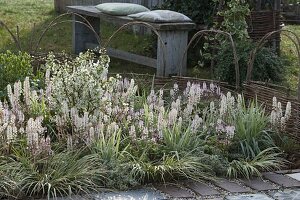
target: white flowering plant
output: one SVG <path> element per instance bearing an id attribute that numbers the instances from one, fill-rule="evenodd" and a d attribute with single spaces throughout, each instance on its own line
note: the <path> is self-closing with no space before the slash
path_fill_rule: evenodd
<path id="1" fill-rule="evenodd" d="M 113 187 L 124 188 L 143 183 L 186 178 L 197 180 L 210 179 L 216 174 L 232 176 L 244 176 L 248 178 L 252 175 L 259 175 L 261 170 L 269 170 L 280 167 L 283 163 L 280 152 L 272 140 L 272 132 L 284 131 L 283 122 L 287 121 L 291 115 L 290 103 L 287 104 L 286 112 L 282 113 L 280 105 L 277 101 L 271 115 L 266 114 L 262 106 L 255 103 L 246 104 L 242 95 L 233 96 L 230 92 L 224 94 L 218 85 L 211 83 L 188 83 L 182 91 L 176 83 L 169 91 L 161 89 L 138 93 L 138 84 L 134 81 L 118 76 L 108 77 L 109 58 L 101 53 L 99 57 L 90 52 L 79 55 L 74 61 L 58 61 L 51 53 L 46 63 L 45 88 L 38 90 L 32 87 L 27 77 L 23 83 L 19 82 L 7 86 L 8 96 L 7 101 L 0 102 L 0 144 L 4 157 L 0 159 L 0 174 L 6 174 L 5 167 L 19 165 L 23 170 L 14 172 L 15 176 L 6 176 L 6 183 L 18 183 L 17 178 L 25 177 L 32 173 L 30 178 L 24 178 L 27 182 L 15 185 L 13 191 L 6 186 L 0 184 L 0 194 L 13 195 L 17 190 L 19 194 L 54 197 L 59 189 L 62 196 L 69 187 L 72 192 L 84 192 L 102 187 Z M 82 165 L 81 176 L 74 176 L 72 165 Z M 60 169 L 68 181 L 54 185 L 57 180 L 63 180 L 59 175 Z M 65 159 L 66 165 L 50 165 L 48 159 L 55 163 Z M 26 163 L 35 167 L 39 172 L 28 170 Z M 84 166 L 97 175 L 96 180 L 92 178 L 93 174 L 84 170 Z M 31 182 L 42 186 L 33 188 Z M 73 185 L 76 181 L 82 185 Z M 54 176 L 50 171 L 57 171 Z M 256 172 L 251 174 L 249 170 Z M 21 140 L 23 145 L 19 145 Z"/>

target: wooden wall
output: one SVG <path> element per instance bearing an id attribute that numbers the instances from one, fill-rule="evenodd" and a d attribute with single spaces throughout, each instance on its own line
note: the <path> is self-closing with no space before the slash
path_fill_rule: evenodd
<path id="1" fill-rule="evenodd" d="M 101 3 L 116 2 L 129 3 L 133 3 L 143 5 L 149 8 L 149 9 L 153 9 L 154 7 L 162 5 L 162 3 L 165 1 L 163 0 L 54 0 L 55 10 L 60 13 L 65 12 L 65 8 L 66 6 L 77 5 L 96 5 Z"/>

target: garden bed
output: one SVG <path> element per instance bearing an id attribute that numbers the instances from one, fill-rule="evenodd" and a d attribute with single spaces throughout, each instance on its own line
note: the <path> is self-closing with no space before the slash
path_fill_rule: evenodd
<path id="1" fill-rule="evenodd" d="M 147 88 L 141 86 L 133 79 L 124 79 L 119 76 L 108 76 L 109 59 L 105 54 L 98 57 L 88 52 L 70 60 L 58 59 L 50 54 L 44 66 L 45 80 L 26 79 L 7 86 L 7 100 L 0 103 L 1 142 L 0 173 L 0 196 L 22 199 L 28 197 L 51 197 L 99 191 L 102 187 L 124 189 L 139 185 L 184 179 L 191 179 L 197 181 L 214 179 L 216 176 L 239 177 L 249 178 L 253 176 L 261 175 L 261 171 L 272 171 L 286 166 L 284 150 L 298 147 L 284 146 L 287 140 L 280 137 L 285 131 L 285 123 L 291 116 L 291 104 L 287 104 L 286 108 L 282 108 L 281 103 L 274 97 L 272 113 L 265 111 L 263 107 L 255 101 L 246 102 L 242 95 L 230 93 L 223 83 L 185 78 L 161 79 L 153 79 Z"/>

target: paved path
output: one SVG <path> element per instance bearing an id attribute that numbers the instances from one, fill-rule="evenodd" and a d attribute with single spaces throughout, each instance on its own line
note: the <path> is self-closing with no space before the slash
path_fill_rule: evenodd
<path id="1" fill-rule="evenodd" d="M 76 196 L 72 198 L 62 198 L 58 200 L 71 200 L 69 199 L 82 200 L 154 200 L 177 199 L 196 199 L 219 200 L 223 199 L 228 200 L 300 200 L 300 169 L 296 170 L 282 171 L 264 173 L 262 178 L 253 178 L 252 180 L 238 179 L 234 180 L 218 179 L 214 182 L 206 182 L 200 183 L 189 180 L 175 183 L 158 184 L 150 187 L 146 187 L 142 189 L 122 192 L 112 192 L 102 193 L 85 197 Z"/>

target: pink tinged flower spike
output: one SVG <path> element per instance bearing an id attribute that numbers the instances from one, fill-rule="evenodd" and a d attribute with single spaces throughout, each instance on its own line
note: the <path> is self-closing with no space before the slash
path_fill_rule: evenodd
<path id="1" fill-rule="evenodd" d="M 226 96 L 226 98 L 227 108 L 232 109 L 234 105 L 235 99 L 234 101 L 234 97 L 232 97 L 231 92 L 228 92 Z"/>
<path id="2" fill-rule="evenodd" d="M 193 112 L 194 108 L 192 104 L 188 103 L 186 106 L 186 107 L 183 112 L 184 118 L 189 118 Z"/>
<path id="3" fill-rule="evenodd" d="M 147 103 L 150 104 L 154 104 L 156 101 L 157 97 L 154 90 L 152 88 L 149 95 L 147 98 Z"/>
<path id="4" fill-rule="evenodd" d="M 9 123 L 10 119 L 11 111 L 8 109 L 6 107 L 3 111 L 3 119 L 2 117 L 3 122 L 1 123 Z"/>
<path id="5" fill-rule="evenodd" d="M 175 92 L 172 88 L 170 91 L 170 95 L 172 99 L 175 99 Z"/>
<path id="6" fill-rule="evenodd" d="M 12 141 L 13 143 L 14 138 L 12 126 L 10 125 L 8 125 L 6 129 L 6 134 L 7 142 L 9 145 Z"/>
<path id="7" fill-rule="evenodd" d="M 159 131 L 161 131 L 166 127 L 166 123 L 164 118 L 165 110 L 164 112 L 164 107 L 161 107 L 160 111 L 158 115 L 157 122 L 157 130 Z"/>
<path id="8" fill-rule="evenodd" d="M 200 116 L 196 114 L 192 122 L 191 127 L 191 131 L 194 133 L 196 133 L 199 128 L 202 124 L 203 123 L 203 119 L 199 117 Z"/>
<path id="9" fill-rule="evenodd" d="M 159 91 L 159 93 L 158 100 L 156 109 L 158 109 L 156 110 L 160 109 L 160 107 L 164 106 L 164 101 L 163 96 L 164 92 L 161 88 Z"/>
<path id="10" fill-rule="evenodd" d="M 25 103 L 28 107 L 30 104 L 30 86 L 29 77 L 26 77 L 23 84 L 23 90 L 25 101 Z"/>
<path id="11" fill-rule="evenodd" d="M 237 109 L 242 109 L 243 105 L 244 104 L 243 99 L 241 94 L 238 94 L 237 103 Z"/>
<path id="12" fill-rule="evenodd" d="M 225 95 L 221 95 L 220 110 L 220 115 L 221 117 L 224 116 L 227 111 L 227 99 Z"/>
<path id="13" fill-rule="evenodd" d="M 116 122 L 112 122 L 114 123 L 109 124 L 107 128 L 108 136 L 110 136 L 115 133 L 119 130 L 119 127 Z"/>
<path id="14" fill-rule="evenodd" d="M 235 133 L 235 126 L 226 126 L 226 134 L 227 138 L 232 139 L 234 137 Z"/>
<path id="15" fill-rule="evenodd" d="M 50 81 L 46 86 L 45 96 L 48 103 L 50 103 L 51 99 L 52 85 L 52 84 Z"/>
<path id="16" fill-rule="evenodd" d="M 17 114 L 18 123 L 21 124 L 24 122 L 25 118 L 24 113 L 20 110 L 18 110 L 16 114 Z"/>
<path id="17" fill-rule="evenodd" d="M 14 97 L 11 86 L 9 83 L 7 86 L 7 94 L 11 105 L 13 106 L 14 104 Z"/>
<path id="18" fill-rule="evenodd" d="M 139 120 L 138 125 L 139 130 L 143 130 L 144 128 L 144 122 L 141 120 Z"/>
<path id="19" fill-rule="evenodd" d="M 22 127 L 20 127 L 19 130 L 19 132 L 21 135 L 25 133 L 25 129 Z"/>
<path id="20" fill-rule="evenodd" d="M 203 87 L 202 87 L 205 92 L 207 90 L 207 86 L 206 82 L 203 82 Z"/>
<path id="21" fill-rule="evenodd" d="M 189 82 L 187 82 L 187 85 L 184 91 L 183 92 L 183 96 L 187 98 L 188 98 L 188 96 L 190 92 L 191 83 Z"/>
<path id="22" fill-rule="evenodd" d="M 173 109 L 180 110 L 180 106 L 181 102 L 179 98 L 178 99 L 177 98 L 175 102 L 174 100 L 171 104 L 171 109 Z"/>
<path id="23" fill-rule="evenodd" d="M 210 88 L 211 92 L 214 92 L 216 87 L 214 84 L 215 83 L 210 83 Z"/>
<path id="24" fill-rule="evenodd" d="M 217 94 L 219 97 L 222 93 L 221 92 L 221 88 L 219 87 L 217 87 L 216 95 Z"/>
<path id="25" fill-rule="evenodd" d="M 151 110 L 148 114 L 148 121 L 151 126 L 154 122 L 154 115 L 152 111 Z"/>
<path id="26" fill-rule="evenodd" d="M 13 114 L 11 114 L 10 119 L 10 124 L 13 125 L 15 124 L 16 120 L 16 116 Z"/>
<path id="27" fill-rule="evenodd" d="M 95 136 L 98 140 L 100 137 L 100 135 L 103 135 L 105 127 L 103 122 L 99 121 L 97 125 L 95 130 L 96 136 Z"/>
<path id="28" fill-rule="evenodd" d="M 3 134 L 6 129 L 8 125 L 7 123 L 2 123 L 4 124 L 0 125 L 0 134 Z"/>
<path id="29" fill-rule="evenodd" d="M 86 127 L 88 126 L 89 122 L 89 113 L 88 112 L 84 112 L 83 117 L 83 126 Z"/>
<path id="30" fill-rule="evenodd" d="M 287 120 L 291 117 L 291 102 L 287 102 L 285 114 L 286 121 Z"/>
<path id="31" fill-rule="evenodd" d="M 278 102 L 277 109 L 278 110 L 277 113 L 277 118 L 280 119 L 281 119 L 282 115 L 282 109 L 281 102 Z"/>
<path id="32" fill-rule="evenodd" d="M 169 113 L 169 119 L 168 117 L 169 121 L 168 119 L 168 125 L 174 125 L 175 124 L 177 120 L 178 112 L 176 109 L 172 109 Z"/>
<path id="33" fill-rule="evenodd" d="M 15 106 L 18 107 L 19 107 L 19 103 L 22 89 L 21 85 L 22 87 L 22 85 L 20 81 L 16 82 L 14 84 L 14 96 Z"/>
<path id="34" fill-rule="evenodd" d="M 131 125 L 129 132 L 129 136 L 132 140 L 136 140 L 136 130 L 134 125 Z"/>
<path id="35" fill-rule="evenodd" d="M 110 119 L 109 115 L 104 115 L 103 118 L 103 122 L 107 123 L 111 120 Z"/>
<path id="36" fill-rule="evenodd" d="M 147 127 L 144 127 L 144 128 L 141 135 L 141 139 L 143 140 L 147 140 L 149 136 L 149 132 Z"/>
<path id="37" fill-rule="evenodd" d="M 164 89 L 160 89 L 159 92 L 159 98 L 163 98 L 164 91 L 162 90 Z"/>
<path id="38" fill-rule="evenodd" d="M 273 109 L 276 109 L 277 107 L 277 98 L 275 97 L 273 97 L 272 103 Z"/>
<path id="39" fill-rule="evenodd" d="M 50 77 L 51 73 L 50 69 L 47 69 L 45 75 L 45 81 L 46 87 L 50 82 Z"/>
<path id="40" fill-rule="evenodd" d="M 276 126 L 277 124 L 277 114 L 275 110 L 272 110 L 271 112 L 270 119 L 271 125 Z"/>
<path id="41" fill-rule="evenodd" d="M 89 144 L 89 145 L 93 143 L 95 140 L 95 131 L 94 127 L 90 127 L 89 132 L 89 134 L 87 144 Z"/>
<path id="42" fill-rule="evenodd" d="M 182 125 L 183 120 L 182 117 L 179 117 L 177 121 L 177 126 L 181 127 Z"/>
<path id="43" fill-rule="evenodd" d="M 35 134 L 33 130 L 34 129 L 33 125 L 34 121 L 33 118 L 30 118 L 27 123 L 26 128 L 27 139 L 27 143 L 29 147 L 32 147 L 34 143 L 34 134 Z"/>
<path id="44" fill-rule="evenodd" d="M 226 128 L 224 124 L 223 120 L 219 119 L 217 121 L 216 128 L 216 132 L 221 133 L 226 132 Z"/>
<path id="45" fill-rule="evenodd" d="M 45 140 L 46 148 L 45 149 L 48 154 L 48 155 L 52 155 L 53 153 L 51 146 L 51 141 L 50 136 L 47 136 Z"/>
<path id="46" fill-rule="evenodd" d="M 31 93 L 30 98 L 30 100 L 34 102 L 34 101 L 38 101 L 39 98 L 38 97 L 37 91 L 35 90 L 34 89 Z"/>
<path id="47" fill-rule="evenodd" d="M 173 87 L 175 93 L 177 93 L 179 91 L 179 87 L 177 83 L 175 83 Z"/>
<path id="48" fill-rule="evenodd" d="M 131 115 L 127 115 L 126 120 L 130 123 L 132 120 L 132 116 Z"/>
<path id="49" fill-rule="evenodd" d="M 68 135 L 67 138 L 67 149 L 69 150 L 73 148 L 73 139 L 71 135 Z"/>

